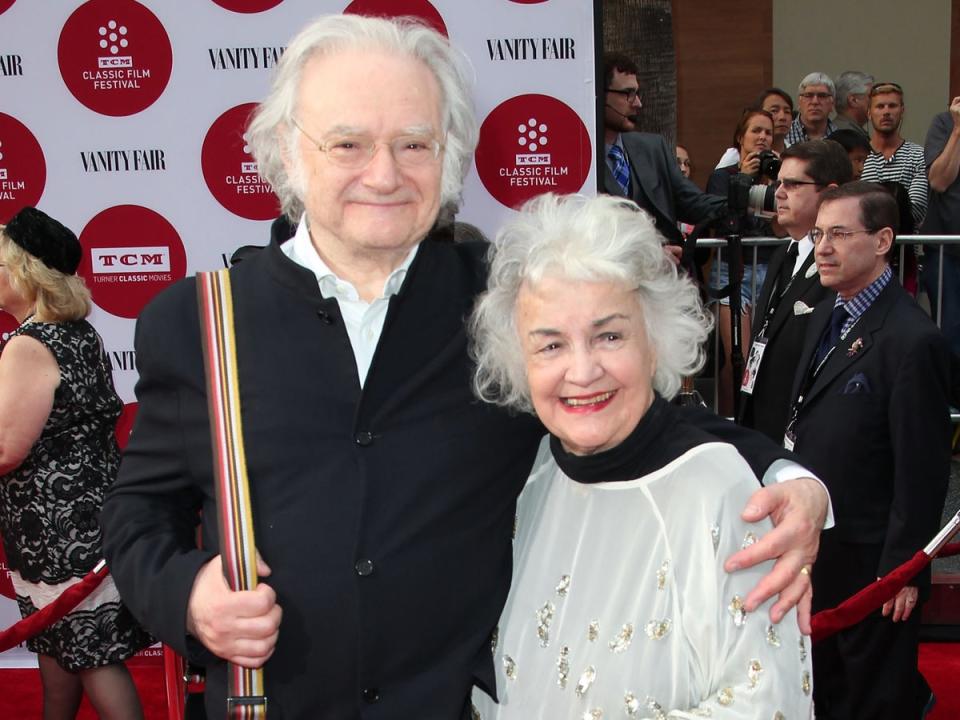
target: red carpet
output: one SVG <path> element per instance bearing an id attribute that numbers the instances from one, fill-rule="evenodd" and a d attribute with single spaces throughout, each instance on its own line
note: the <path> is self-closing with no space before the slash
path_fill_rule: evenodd
<path id="1" fill-rule="evenodd" d="M 35 669 L 0 669 L 0 718 L 7 720 L 32 720 L 41 718 L 42 698 L 39 671 Z M 163 671 L 161 663 L 131 664 L 130 669 L 137 687 L 144 709 L 145 720 L 167 720 L 167 710 L 164 691 Z M 85 697 L 77 716 L 77 720 L 97 720 L 98 716 Z"/>
<path id="2" fill-rule="evenodd" d="M 956 682 L 960 675 L 960 643 L 923 643 L 920 650 L 920 668 L 937 696 L 937 704 L 926 720 L 957 720 L 960 716 L 960 683 Z M 37 670 L 23 669 L 0 670 L 0 719 L 30 720 L 40 717 L 41 697 L 39 674 Z M 131 671 L 138 688 L 144 708 L 146 720 L 167 720 L 162 667 L 158 664 L 131 664 Z M 77 720 L 96 720 L 97 716 L 85 699 Z"/>
<path id="3" fill-rule="evenodd" d="M 960 643 L 922 643 L 920 647 L 919 665 L 922 672 L 937 698 L 937 702 L 932 713 L 928 715 L 927 720 L 955 720 L 960 717 L 960 666 Z"/>

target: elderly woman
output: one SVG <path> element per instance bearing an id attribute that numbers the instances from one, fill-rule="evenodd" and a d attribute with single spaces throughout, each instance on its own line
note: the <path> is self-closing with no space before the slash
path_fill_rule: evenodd
<path id="1" fill-rule="evenodd" d="M 81 246 L 71 231 L 39 210 L 27 207 L 0 229 L 0 307 L 21 323 L 0 353 L 0 527 L 18 603 L 25 618 L 48 604 L 92 569 L 101 558 L 99 516 L 104 493 L 114 479 L 120 457 L 113 429 L 123 405 L 116 394 L 100 338 L 85 318 L 91 307 L 89 291 L 75 272 L 81 257 Z M 44 693 L 44 719 L 74 718 L 84 690 L 101 718 L 138 718 L 143 716 L 135 688 L 123 661 L 151 641 L 122 604 L 109 575 L 85 601 L 54 625 L 27 642 L 28 648 L 37 653 Z"/>
<path id="2" fill-rule="evenodd" d="M 489 286 L 472 315 L 477 394 L 484 400 L 521 411 L 535 411 L 549 431 L 517 507 L 513 582 L 494 642 L 499 704 L 477 689 L 473 696 L 480 718 L 608 718 L 619 717 L 808 718 L 811 711 L 810 657 L 791 610 L 787 622 L 772 627 L 763 608 L 747 614 L 742 600 L 766 569 L 761 566 L 731 575 L 723 572 L 723 559 L 770 529 L 767 522 L 750 524 L 740 520 L 740 510 L 758 482 L 736 449 L 689 425 L 669 399 L 679 390 L 681 377 L 698 369 L 709 322 L 693 285 L 679 275 L 665 257 L 652 221 L 631 203 L 613 197 L 545 196 L 532 200 L 494 242 Z"/>

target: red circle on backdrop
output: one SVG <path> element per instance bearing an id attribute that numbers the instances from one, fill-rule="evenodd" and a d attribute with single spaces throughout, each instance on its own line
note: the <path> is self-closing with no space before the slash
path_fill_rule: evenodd
<path id="1" fill-rule="evenodd" d="M 16 0 L 0 0 L 0 14 L 3 14 L 7 10 L 14 4 Z"/>
<path id="2" fill-rule="evenodd" d="M 243 218 L 255 220 L 273 219 L 280 214 L 279 201 L 267 183 L 259 176 L 256 163 L 250 152 L 245 135 L 250 116 L 256 107 L 256 103 L 246 103 L 227 110 L 216 119 L 207 132 L 202 145 L 201 160 L 203 176 L 212 195 L 227 210 Z"/>
<path id="3" fill-rule="evenodd" d="M 0 350 L 9 338 L 11 333 L 19 326 L 19 323 L 15 317 L 4 311 L 0 310 Z"/>
<path id="4" fill-rule="evenodd" d="M 225 9 L 233 12 L 249 14 L 262 12 L 270 9 L 280 4 L 284 0 L 212 0 L 215 4 Z"/>
<path id="5" fill-rule="evenodd" d="M 136 416 L 138 408 L 138 403 L 128 403 L 123 406 L 122 411 L 115 428 L 115 433 L 118 444 L 121 450 L 126 448 Z"/>
<path id="6" fill-rule="evenodd" d="M 98 113 L 110 116 L 125 116 L 137 113 L 152 105 L 162 94 L 169 80 L 173 61 L 170 40 L 162 24 L 150 10 L 135 0 L 89 0 L 74 11 L 63 26 L 58 43 L 58 59 L 61 75 L 68 89 L 81 104 Z"/>
<path id="7" fill-rule="evenodd" d="M 80 234 L 79 239 L 84 251 L 78 272 L 85 280 L 97 305 L 112 314 L 129 319 L 136 318 L 145 306 L 157 293 L 186 275 L 186 257 L 183 244 L 175 229 L 163 216 L 145 207 L 133 205 L 119 205 L 104 210 L 90 220 Z"/>
<path id="8" fill-rule="evenodd" d="M 0 112 L 0 223 L 5 224 L 24 206 L 37 205 L 44 191 L 46 176 L 46 165 L 42 148 L 30 130 L 18 120 L 9 115 Z"/>
<path id="9" fill-rule="evenodd" d="M 427 0 L 354 0 L 344 9 L 343 14 L 355 14 L 367 16 L 389 18 L 405 16 L 412 16 L 423 20 L 426 24 L 445 36 L 448 36 L 446 25 L 441 15 L 433 5 Z"/>
<path id="10" fill-rule="evenodd" d="M 587 129 L 578 115 L 569 106 L 553 97 L 537 94 L 525 94 L 508 99 L 492 110 L 482 123 L 475 161 L 479 177 L 486 190 L 502 204 L 514 209 L 530 198 L 545 192 L 570 193 L 580 190 L 589 173 L 594 152 Z"/>

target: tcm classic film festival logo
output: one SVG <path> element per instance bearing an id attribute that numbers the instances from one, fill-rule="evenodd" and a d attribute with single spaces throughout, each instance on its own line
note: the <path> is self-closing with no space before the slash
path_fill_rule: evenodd
<path id="1" fill-rule="evenodd" d="M 280 213 L 279 202 L 269 186 L 259 175 L 257 163 L 252 156 L 247 142 L 246 129 L 251 115 L 256 107 L 256 103 L 248 103 L 228 109 L 213 122 L 204 139 L 201 152 L 201 165 L 205 181 L 212 195 L 227 211 L 244 218 L 254 220 L 266 220 L 276 218 Z"/>
<path id="2" fill-rule="evenodd" d="M 134 0 L 89 0 L 74 11 L 62 28 L 58 48 L 58 59 L 61 75 L 68 89 L 81 104 L 98 113 L 111 116 L 125 116 L 137 113 L 152 105 L 162 94 L 169 80 L 172 67 L 172 50 L 168 36 L 162 24 L 150 10 Z"/>
<path id="3" fill-rule="evenodd" d="M 479 143 L 476 154 L 476 165 L 481 182 L 490 194 L 505 206 L 515 208 L 530 198 L 545 192 L 568 193 L 579 191 L 589 174 L 593 153 L 589 135 L 580 117 L 568 106 L 555 98 L 537 94 L 527 94 L 508 99 L 493 110 L 481 125 Z"/>
<path id="4" fill-rule="evenodd" d="M 78 271 L 90 287 L 94 302 L 103 309 L 119 317 L 134 319 L 157 293 L 186 275 L 186 256 L 182 241 L 175 229 L 163 216 L 148 208 L 132 205 L 120 205 L 103 210 L 89 221 L 79 236 L 84 252 Z"/>
<path id="5" fill-rule="evenodd" d="M 12 116 L 0 112 L 0 223 L 5 224 L 23 207 L 29 205 L 37 205 L 44 190 L 46 177 L 46 165 L 44 155 L 38 141 L 28 128 Z"/>

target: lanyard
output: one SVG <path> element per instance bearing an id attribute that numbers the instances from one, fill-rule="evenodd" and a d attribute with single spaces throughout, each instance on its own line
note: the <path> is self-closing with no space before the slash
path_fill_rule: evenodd
<path id="1" fill-rule="evenodd" d="M 847 337 L 860 320 L 861 315 L 855 319 L 852 324 L 841 333 L 838 343 L 829 349 L 822 360 L 814 368 L 814 363 L 816 359 L 816 353 L 812 356 L 810 366 L 806 374 L 798 395 L 791 405 L 788 422 L 785 433 L 784 446 L 791 450 L 796 440 L 795 427 L 801 407 L 815 380 L 826 364 L 838 345 L 845 341 Z"/>

